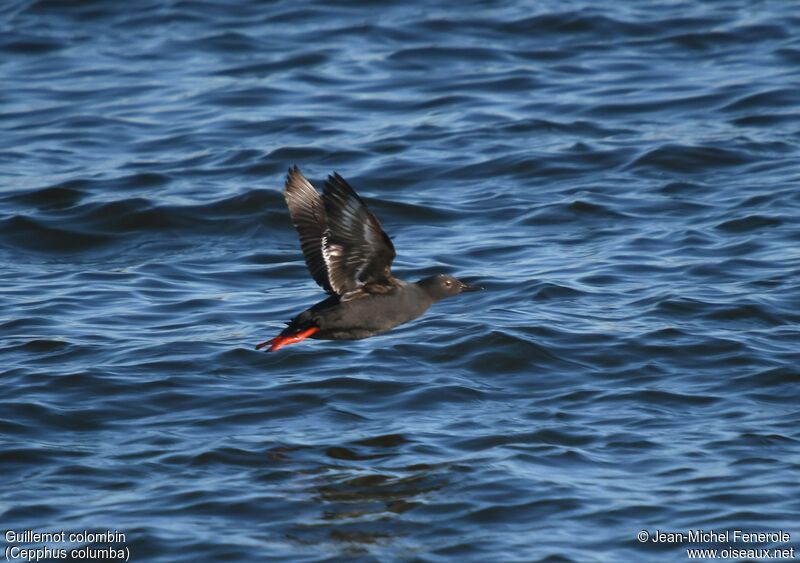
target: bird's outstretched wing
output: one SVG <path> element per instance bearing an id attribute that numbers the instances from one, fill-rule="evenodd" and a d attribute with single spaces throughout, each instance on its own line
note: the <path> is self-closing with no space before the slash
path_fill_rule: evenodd
<path id="1" fill-rule="evenodd" d="M 323 235 L 321 252 L 327 269 L 327 275 L 330 286 L 335 293 L 343 296 L 368 284 L 389 284 L 391 279 L 390 267 L 395 255 L 395 249 L 390 239 L 382 229 L 379 221 L 353 189 L 339 174 L 335 173 L 326 180 L 323 198 L 327 227 Z"/>
<path id="2" fill-rule="evenodd" d="M 289 168 L 284 190 L 284 194 L 293 224 L 298 233 L 304 258 L 310 273 L 316 283 L 329 293 L 336 292 L 329 280 L 328 266 L 324 257 L 322 245 L 324 235 L 328 225 L 324 203 L 318 192 L 303 175 L 297 166 Z"/>

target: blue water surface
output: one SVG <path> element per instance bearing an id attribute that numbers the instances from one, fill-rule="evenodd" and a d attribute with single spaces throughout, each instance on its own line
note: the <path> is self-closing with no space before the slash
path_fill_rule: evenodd
<path id="1" fill-rule="evenodd" d="M 758 543 L 747 547 L 800 547 L 800 9 L 793 1 L 700 1 L 332 2 L 8 0 L 0 7 L 0 529 L 22 531 L 123 531 L 131 561 L 687 561 L 686 547 L 727 547 L 725 543 L 638 542 L 639 531 L 733 530 L 789 532 L 792 541 Z M 363 195 L 398 248 L 394 274 L 412 280 L 445 271 L 486 286 L 486 291 L 440 302 L 419 320 L 381 336 L 354 342 L 306 341 L 267 355 L 253 346 L 279 333 L 285 321 L 325 296 L 308 275 L 281 193 L 286 169 L 295 163 L 318 185 L 336 169 Z M 37 540 L 27 547 L 59 547 Z"/>

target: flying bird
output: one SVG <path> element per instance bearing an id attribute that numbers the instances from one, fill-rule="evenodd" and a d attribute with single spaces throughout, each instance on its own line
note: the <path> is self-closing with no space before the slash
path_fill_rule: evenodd
<path id="1" fill-rule="evenodd" d="M 322 196 L 295 166 L 289 169 L 283 193 L 289 210 L 292 222 L 298 233 L 304 258 L 312 278 L 329 294 L 327 298 L 293 318 L 279 335 L 255 347 L 259 349 L 269 346 L 269 352 L 308 338 L 338 340 L 361 339 L 380 334 L 420 316 L 434 303 L 447 297 L 483 288 L 468 285 L 449 275 L 435 275 L 412 283 L 393 277 L 390 268 L 396 253 L 393 244 L 375 216 L 351 186 L 337 172 L 327 177 Z"/>

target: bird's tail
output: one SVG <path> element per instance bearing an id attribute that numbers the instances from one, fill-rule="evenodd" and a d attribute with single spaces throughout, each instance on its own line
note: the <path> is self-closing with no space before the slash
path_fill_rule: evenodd
<path id="1" fill-rule="evenodd" d="M 275 351 L 287 345 L 302 341 L 311 336 L 320 330 L 316 325 L 299 330 L 295 327 L 289 326 L 277 336 L 267 341 L 261 343 L 256 346 L 256 350 L 269 346 L 268 352 Z"/>

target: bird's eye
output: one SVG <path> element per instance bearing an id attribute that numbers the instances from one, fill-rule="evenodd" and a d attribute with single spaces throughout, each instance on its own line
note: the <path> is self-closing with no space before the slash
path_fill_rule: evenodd
<path id="1" fill-rule="evenodd" d="M 445 286 L 449 286 L 448 287 L 452 285 L 452 282 L 450 280 L 446 280 L 448 281 L 445 281 Z"/>

